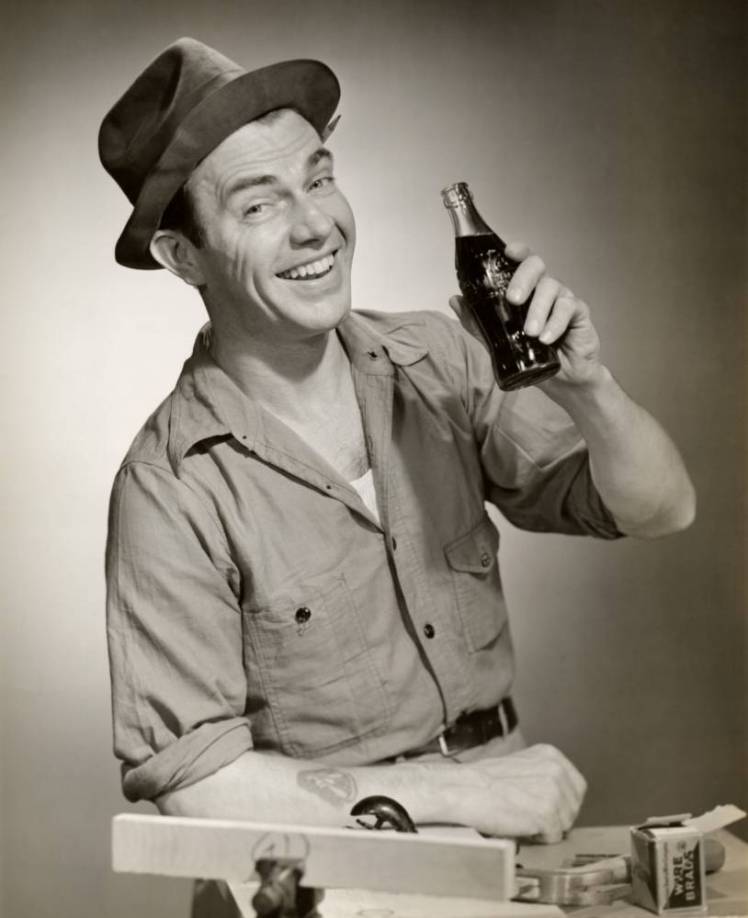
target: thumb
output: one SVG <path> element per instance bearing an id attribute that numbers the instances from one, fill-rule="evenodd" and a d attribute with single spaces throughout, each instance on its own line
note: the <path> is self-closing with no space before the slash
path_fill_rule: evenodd
<path id="1" fill-rule="evenodd" d="M 462 296 L 456 295 L 449 298 L 449 306 L 456 315 L 464 329 L 483 344 L 484 339 L 479 325 L 475 319 L 471 310 Z"/>
<path id="2" fill-rule="evenodd" d="M 558 844 L 564 840 L 565 834 L 560 827 L 557 827 L 531 836 L 529 840 L 530 844 L 545 845 L 551 845 Z"/>
<path id="3" fill-rule="evenodd" d="M 450 307 L 457 317 L 461 318 L 462 313 L 465 309 L 463 297 L 459 295 L 454 295 L 450 297 L 448 302 Z"/>

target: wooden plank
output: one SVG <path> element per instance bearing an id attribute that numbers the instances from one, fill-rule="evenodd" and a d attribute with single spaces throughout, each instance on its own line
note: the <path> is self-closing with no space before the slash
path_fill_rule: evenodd
<path id="1" fill-rule="evenodd" d="M 125 814 L 114 817 L 112 828 L 112 862 L 114 871 L 222 879 L 241 884 L 258 879 L 253 864 L 260 857 L 299 857 L 305 861 L 304 885 L 323 888 L 366 889 L 377 891 L 507 901 L 514 893 L 514 843 L 507 840 L 488 840 L 475 835 L 458 838 L 346 829 Z"/>

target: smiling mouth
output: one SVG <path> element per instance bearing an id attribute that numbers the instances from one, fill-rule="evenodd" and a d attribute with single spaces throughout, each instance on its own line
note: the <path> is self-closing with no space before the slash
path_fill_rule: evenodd
<path id="1" fill-rule="evenodd" d="M 296 281 L 313 280 L 323 277 L 332 270 L 337 252 L 334 252 L 315 261 L 300 265 L 283 272 L 279 272 L 276 276 L 282 279 L 292 280 Z"/>

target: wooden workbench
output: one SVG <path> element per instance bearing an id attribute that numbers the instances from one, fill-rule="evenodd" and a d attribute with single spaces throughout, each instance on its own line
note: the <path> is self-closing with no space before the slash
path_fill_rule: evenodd
<path id="1" fill-rule="evenodd" d="M 513 847 L 509 842 L 481 840 L 472 830 L 453 827 L 433 827 L 419 830 L 419 836 L 393 834 L 388 841 L 379 833 L 348 834 L 346 830 L 281 827 L 223 821 L 128 815 L 115 818 L 113 829 L 113 865 L 115 870 L 225 879 L 244 918 L 255 915 L 250 903 L 258 883 L 243 881 L 260 851 L 256 844 L 272 841 L 269 851 L 296 856 L 294 845 L 301 841 L 306 845 L 307 879 L 326 890 L 319 908 L 322 918 L 564 918 L 564 911 L 576 918 L 640 918 L 652 914 L 623 900 L 608 904 L 563 910 L 551 905 L 510 902 L 514 856 Z M 577 828 L 559 845 L 521 847 L 515 858 L 524 868 L 555 868 L 576 854 L 620 855 L 629 853 L 629 828 L 619 827 Z M 721 871 L 708 877 L 709 916 L 748 918 L 748 845 L 724 830 L 716 833 L 726 850 L 726 862 Z M 343 855 L 349 887 L 372 884 L 383 891 L 331 888 L 330 880 L 341 876 Z M 470 898 L 457 897 L 469 892 Z"/>

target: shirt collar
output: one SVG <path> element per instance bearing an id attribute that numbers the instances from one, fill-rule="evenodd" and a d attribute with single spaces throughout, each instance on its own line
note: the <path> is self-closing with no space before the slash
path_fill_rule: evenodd
<path id="1" fill-rule="evenodd" d="M 199 331 L 191 357 L 185 362 L 174 392 L 168 449 L 171 466 L 177 470 L 188 451 L 201 442 L 216 437 L 232 436 L 251 451 L 264 431 L 262 407 L 258 402 L 244 394 L 213 359 L 210 353 L 211 326 L 209 322 Z M 400 317 L 382 312 L 350 312 L 337 329 L 352 365 L 362 373 L 373 375 L 394 375 L 396 366 L 411 366 L 429 352 L 417 330 L 422 323 L 418 317 L 411 316 L 405 321 Z"/>
<path id="2" fill-rule="evenodd" d="M 246 397 L 231 379 L 213 359 L 210 352 L 212 327 L 209 322 L 198 333 L 192 353 L 185 363 L 174 391 L 168 448 L 170 463 L 177 470 L 188 451 L 199 443 L 217 437 L 233 436 L 251 449 L 261 425 L 260 409 L 256 402 Z"/>
<path id="3" fill-rule="evenodd" d="M 418 332 L 423 320 L 411 314 L 405 320 L 402 316 L 370 311 L 350 312 L 337 329 L 353 366 L 365 373 L 377 375 L 394 375 L 394 366 L 409 366 L 421 359 L 429 352 L 424 342 L 424 335 Z"/>

